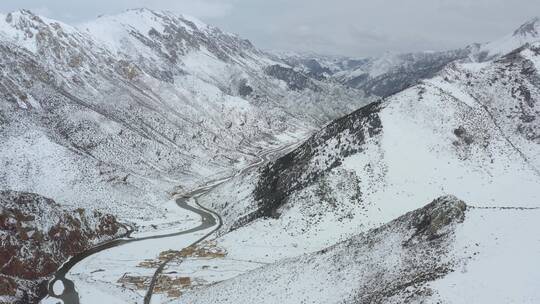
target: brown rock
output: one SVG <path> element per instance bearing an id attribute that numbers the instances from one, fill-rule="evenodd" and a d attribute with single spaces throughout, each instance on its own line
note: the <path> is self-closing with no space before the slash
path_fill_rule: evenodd
<path id="1" fill-rule="evenodd" d="M 0 295 L 15 296 L 16 294 L 17 289 L 17 285 L 15 281 L 11 278 L 3 276 L 0 276 Z"/>

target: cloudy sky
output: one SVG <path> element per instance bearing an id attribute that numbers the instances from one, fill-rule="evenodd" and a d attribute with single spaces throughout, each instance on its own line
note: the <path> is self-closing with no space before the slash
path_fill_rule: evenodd
<path id="1" fill-rule="evenodd" d="M 424 50 L 438 50 L 460 47 L 473 42 L 489 41 L 511 32 L 525 21 L 540 14 L 540 0 L 353 0 L 158 0 L 95 0 L 91 1 L 61 0 L 19 0 L 15 1 L 0 1 L 0 11 L 7 12 L 24 7 L 42 15 L 72 24 L 92 19 L 101 14 L 115 14 L 128 8 L 141 7 L 166 10 L 192 15 L 208 23 L 238 34 L 253 41 L 257 46 L 265 49 L 301 51 L 356 56 L 368 56 L 388 52 L 400 52 Z"/>

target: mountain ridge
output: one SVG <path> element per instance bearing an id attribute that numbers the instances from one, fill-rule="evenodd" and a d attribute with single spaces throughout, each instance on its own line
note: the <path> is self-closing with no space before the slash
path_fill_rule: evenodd
<path id="1" fill-rule="evenodd" d="M 214 259 L 172 259 L 163 278 L 192 278 L 202 289 L 187 290 L 186 299 L 205 299 L 235 291 L 221 287 L 249 280 L 237 295 L 245 300 L 285 289 L 261 289 L 260 282 L 273 279 L 284 286 L 301 273 L 272 271 L 293 266 L 313 274 L 323 270 L 306 290 L 304 285 L 283 292 L 283 301 L 295 302 L 311 287 L 313 300 L 352 303 L 372 300 L 437 302 L 439 296 L 451 303 L 461 293 L 477 298 L 488 297 L 473 281 L 484 273 L 481 264 L 491 258 L 507 266 L 514 260 L 503 250 L 506 243 L 524 249 L 525 262 L 538 247 L 531 241 L 537 228 L 540 170 L 540 42 L 535 41 L 536 22 L 525 23 L 517 35 L 452 51 L 388 55 L 373 59 L 273 55 L 256 48 L 249 41 L 178 14 L 136 8 L 117 15 L 103 16 L 75 28 L 25 11 L 0 16 L 0 143 L 0 189 L 30 196 L 36 204 L 50 196 L 62 212 L 73 213 L 83 207 L 134 226 L 138 233 L 146 234 L 183 227 L 171 198 L 212 182 L 232 177 L 196 199 L 198 204 L 219 211 L 224 223 L 215 239 L 206 245 L 220 253 Z M 335 290 L 346 290 L 346 294 L 324 293 L 322 287 L 353 275 Z M 374 255 L 376 262 L 370 270 L 355 261 Z M 268 151 L 289 151 L 263 164 Z M 520 264 L 515 273 L 520 280 L 532 279 Z M 89 271 L 77 279 L 97 282 L 98 275 Z M 404 272 L 391 272 L 397 268 L 383 262 L 385 257 L 405 268 Z M 512 297 L 512 291 L 492 289 L 488 293 Z M 471 281 L 471 290 L 454 282 L 460 279 Z M 110 290 L 121 288 L 110 274 Z M 499 221 L 504 229 L 492 232 L 489 228 Z M 304 142 L 293 149 L 277 149 L 300 141 Z M 370 283 L 392 285 L 390 289 L 378 288 Z M 535 295 L 530 288 L 523 288 L 524 296 Z M 360 289 L 357 278 L 367 278 Z M 261 163 L 258 170 L 243 170 Z M 472 268 L 460 274 L 457 267 Z M 463 201 L 479 208 L 465 208 Z M 421 205 L 438 197 L 431 206 Z M 513 224 L 526 219 L 522 228 Z M 445 258 L 459 263 L 447 265 Z M 432 246 L 437 251 L 425 256 Z"/>
<path id="2" fill-rule="evenodd" d="M 237 265 L 246 268 L 245 274 L 235 277 L 224 275 L 220 278 L 212 278 L 211 282 L 223 282 L 189 294 L 190 300 L 227 302 L 228 297 L 216 299 L 215 294 L 226 295 L 229 288 L 246 279 L 256 286 L 257 292 L 248 288 L 229 297 L 237 301 L 284 289 L 276 286 L 295 284 L 281 301 L 293 303 L 299 299 L 305 299 L 306 286 L 333 286 L 337 289 L 358 290 L 358 285 L 370 282 L 373 268 L 357 272 L 353 288 L 339 280 L 318 281 L 318 275 L 304 285 L 292 279 L 303 274 L 302 270 L 296 271 L 275 286 L 265 278 L 282 278 L 281 267 L 290 268 L 288 262 L 300 263 L 315 273 L 319 270 L 330 276 L 350 269 L 356 259 L 332 269 L 341 260 L 348 260 L 349 250 L 330 261 L 318 262 L 304 256 L 332 250 L 334 244 L 351 239 L 356 235 L 383 226 L 395 218 L 421 207 L 418 203 L 452 193 L 477 208 L 468 208 L 464 228 L 458 229 L 449 255 L 444 254 L 441 258 L 456 256 L 463 262 L 437 278 L 431 278 L 412 289 L 433 290 L 411 302 L 444 303 L 460 303 L 471 297 L 485 303 L 498 298 L 534 299 L 537 295 L 532 287 L 536 276 L 527 271 L 533 263 L 537 237 L 528 230 L 537 223 L 540 193 L 537 186 L 540 182 L 540 126 L 538 122 L 540 93 L 540 42 L 525 45 L 494 60 L 483 62 L 452 62 L 434 76 L 378 102 L 372 103 L 327 125 L 290 153 L 268 163 L 258 171 L 240 176 L 218 187 L 199 201 L 221 212 L 224 224 L 216 245 L 228 252 L 229 258 L 270 265 Z M 362 303 L 363 291 L 355 296 L 322 295 L 313 302 Z M 499 264 L 516 265 L 515 277 L 503 278 L 488 275 L 490 269 Z M 514 261 L 515 248 L 523 248 L 523 263 Z M 406 297 L 413 287 L 406 284 L 396 292 Z M 402 303 L 404 297 L 386 299 L 391 303 Z M 520 218 L 527 219 L 522 228 L 514 224 Z M 495 233 L 493 229 L 499 221 L 502 226 Z M 514 289 L 490 287 L 512 285 Z M 190 271 L 197 271 L 191 266 L 183 265 Z M 481 285 L 482 280 L 488 280 L 491 284 Z M 470 283 L 462 285 L 460 279 Z"/>
<path id="3" fill-rule="evenodd" d="M 532 43 L 540 41 L 540 23 L 538 16 L 522 24 L 512 33 L 487 43 L 475 43 L 452 50 L 425 52 L 401 53 L 387 53 L 377 57 L 359 58 L 351 58 L 340 56 L 323 56 L 325 55 L 277 52 L 276 56 L 308 74 L 312 74 L 316 77 L 332 79 L 351 87 L 362 89 L 367 93 L 379 97 L 384 98 L 416 84 L 423 79 L 430 78 L 434 76 L 448 64 L 455 61 L 472 62 L 482 62 L 496 59 L 527 43 Z"/>
<path id="4" fill-rule="evenodd" d="M 204 33 L 177 17 L 136 10 L 125 13 L 148 22 L 153 26 L 140 28 L 117 26 L 123 40 L 128 42 L 110 49 L 91 34 L 49 19 L 42 18 L 28 11 L 22 11 L 2 16 L 0 31 L 5 77 L 0 81 L 4 102 L 1 106 L 3 147 L 2 162 L 7 168 L 0 177 L 2 187 L 42 193 L 61 202 L 80 203 L 97 200 L 92 191 L 118 193 L 117 201 L 131 189 L 141 195 L 147 189 L 160 188 L 149 200 L 155 202 L 166 193 L 194 187 L 205 180 L 223 176 L 255 159 L 254 155 L 264 149 L 301 137 L 323 123 L 347 113 L 367 102 L 362 93 L 333 83 L 309 80 L 309 88 L 287 69 L 286 65 L 272 60 L 242 39 L 211 29 Z M 38 142 L 52 151 L 58 157 L 70 159 L 57 161 L 70 165 L 62 169 L 71 173 L 60 175 L 66 179 L 55 186 L 46 186 L 41 178 L 29 176 L 18 168 L 29 161 L 36 175 L 49 176 L 33 159 L 48 151 L 34 148 Z M 81 180 L 92 185 L 79 192 L 85 194 L 84 199 L 60 190 L 68 185 L 79 184 Z M 26 154 L 16 155 L 11 148 L 25 147 Z M 265 68 L 283 64 L 284 70 L 269 71 Z M 112 208 L 116 205 L 96 202 L 99 207 Z M 25 134 L 27 141 L 18 140 L 15 134 Z M 84 176 L 75 178 L 74 171 Z M 104 202 L 109 195 L 97 199 Z"/>

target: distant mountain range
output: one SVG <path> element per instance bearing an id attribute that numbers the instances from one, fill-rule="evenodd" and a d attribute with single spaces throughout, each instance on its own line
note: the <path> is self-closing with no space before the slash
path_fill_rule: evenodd
<path id="1" fill-rule="evenodd" d="M 438 51 L 398 54 L 391 54 L 387 53 L 379 57 L 367 58 L 356 58 L 321 56 L 310 54 L 281 53 L 276 56 L 306 74 L 319 79 L 333 79 L 348 86 L 364 90 L 368 94 L 382 97 L 386 97 L 401 91 L 406 88 L 416 84 L 423 79 L 433 77 L 448 64 L 455 61 L 472 62 L 483 62 L 498 58 L 528 43 L 533 43 L 539 40 L 540 36 L 539 18 L 533 18 L 518 28 L 513 33 L 494 41 L 487 43 L 479 43 L 467 46 L 461 49 L 446 51 Z"/>
<path id="2" fill-rule="evenodd" d="M 201 204 L 218 211 L 224 222 L 215 243 L 227 253 L 226 259 L 206 259 L 189 276 L 205 275 L 203 287 L 191 290 L 177 301 L 188 303 L 302 303 L 463 303 L 466 299 L 480 304 L 505 299 L 534 303 L 540 298 L 530 283 L 539 280 L 537 259 L 540 198 L 540 19 L 533 19 L 499 40 L 448 51 L 389 55 L 363 59 L 265 52 L 248 41 L 190 17 L 167 12 L 136 9 L 75 26 L 45 18 L 24 10 L 0 15 L 0 191 L 0 255 L 22 257 L 0 271 L 0 302 L 35 301 L 44 295 L 44 286 L 54 269 L 73 253 L 126 232 L 123 222 L 144 229 L 145 223 L 168 215 L 163 203 L 175 195 L 238 172 L 242 173 L 198 199 Z M 255 170 L 240 171 L 261 159 L 259 154 L 304 141 L 300 146 Z M 12 269 L 35 267 L 37 251 L 51 262 L 34 276 L 17 276 Z M 511 276 L 495 276 L 487 270 L 494 265 L 513 265 Z M 214 263 L 225 263 L 233 270 L 207 275 Z M 73 247 L 67 243 L 78 235 L 85 239 Z M 170 274 L 181 273 L 171 265 Z"/>
<path id="3" fill-rule="evenodd" d="M 537 229 L 540 211 L 540 41 L 536 33 L 540 27 L 536 19 L 500 41 L 476 46 L 476 51 L 467 57 L 446 64 L 430 78 L 418 80 L 416 84 L 362 108 L 327 125 L 290 153 L 266 165 L 257 172 L 241 176 L 221 186 L 202 201 L 224 215 L 226 225 L 217 243 L 229 252 L 229 259 L 271 264 L 263 267 L 254 266 L 245 274 L 232 279 L 226 276 L 220 278 L 223 282 L 193 293 L 180 303 L 234 303 L 252 300 L 258 303 L 298 303 L 303 301 L 313 303 L 489 303 L 534 302 L 539 299 L 533 283 L 539 277 L 529 269 L 539 269 L 537 258 L 539 236 L 530 232 Z M 441 228 L 445 233 L 415 238 Z M 451 209 L 435 207 L 442 202 Z M 405 224 L 412 217 L 420 222 Z M 421 207 L 439 196 L 432 205 Z"/>

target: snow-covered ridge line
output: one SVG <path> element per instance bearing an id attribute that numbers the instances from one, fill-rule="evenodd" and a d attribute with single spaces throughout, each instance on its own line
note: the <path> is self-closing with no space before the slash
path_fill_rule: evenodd
<path id="1" fill-rule="evenodd" d="M 321 286 L 336 286 L 331 290 L 357 290 L 359 282 L 371 282 L 372 274 L 385 273 L 374 266 L 355 274 L 354 287 L 339 275 L 342 268 L 349 271 L 358 258 L 347 259 L 342 256 L 322 261 L 307 258 L 304 265 L 313 272 L 314 279 L 301 278 L 306 269 L 293 267 L 288 261 L 302 261 L 303 254 L 334 249 L 333 245 L 361 233 L 381 227 L 393 219 L 420 207 L 419 203 L 451 192 L 473 205 L 466 211 L 464 226 L 458 225 L 456 234 L 443 258 L 456 259 L 448 271 L 429 279 L 430 284 L 404 285 L 402 294 L 387 300 L 391 302 L 463 303 L 462 292 L 474 298 L 487 299 L 496 293 L 506 299 L 538 299 L 534 286 L 536 274 L 528 271 L 531 265 L 537 266 L 538 235 L 535 230 L 538 225 L 540 190 L 540 177 L 536 171 L 540 164 L 540 125 L 538 121 L 540 89 L 540 74 L 535 62 L 540 56 L 537 43 L 525 45 L 495 60 L 484 62 L 454 62 L 438 72 L 435 77 L 421 82 L 378 103 L 373 103 L 327 125 L 292 152 L 266 165 L 262 170 L 224 184 L 201 200 L 223 214 L 227 231 L 216 243 L 228 252 L 228 258 L 211 264 L 244 267 L 246 274 L 237 277 L 222 275 L 223 282 L 192 293 L 187 301 L 226 303 L 261 296 L 258 302 L 282 301 L 286 303 L 309 302 L 334 303 L 359 303 L 368 292 L 360 291 L 357 297 L 317 293 L 316 300 L 308 297 Z M 502 285 L 494 280 L 491 285 L 478 284 L 499 263 L 513 265 L 512 252 L 516 248 L 528 248 L 523 252 L 525 264 L 518 264 L 514 272 L 519 279 L 520 288 L 505 278 L 500 281 L 515 286 L 513 290 L 489 287 Z M 200 276 L 213 282 L 220 281 L 205 272 L 196 270 L 196 262 L 174 268 L 180 273 L 196 271 Z M 236 259 L 274 264 L 258 269 L 259 265 L 234 263 Z M 323 282 L 317 281 L 317 274 L 340 277 Z M 343 252 L 346 257 L 356 249 L 352 248 Z M 471 283 L 466 285 L 457 283 L 462 278 Z M 279 287 L 268 288 L 277 279 Z M 229 294 L 228 290 L 243 290 L 236 294 Z M 471 272 L 458 271 L 471 266 Z M 241 286 L 250 281 L 249 289 Z M 340 268 L 334 266 L 346 260 Z M 439 296 L 447 301 L 438 301 Z"/>
<path id="2" fill-rule="evenodd" d="M 189 21 L 183 24 L 193 30 L 204 30 L 217 29 L 192 16 L 187 15 L 173 12 L 168 10 L 153 10 L 146 8 L 132 8 L 120 13 L 114 14 L 99 15 L 96 19 L 115 19 L 119 21 L 125 21 L 129 24 L 130 23 L 135 23 L 130 25 L 136 28 L 141 25 L 136 23 L 138 20 L 149 19 L 153 19 L 155 20 L 161 16 L 166 16 L 186 21 Z M 78 27 L 84 27 L 85 22 L 75 25 Z M 86 22 L 92 22 L 91 20 Z"/>
<path id="3" fill-rule="evenodd" d="M 502 56 L 528 43 L 532 43 L 540 41 L 540 18 L 536 17 L 529 20 L 523 24 L 511 34 L 509 34 L 502 38 L 482 45 L 479 50 L 479 58 L 485 60 L 493 59 Z"/>
<path id="4" fill-rule="evenodd" d="M 362 58 L 351 58 L 336 56 L 327 56 L 307 53 L 273 52 L 277 57 L 307 74 L 320 79 L 332 79 L 348 86 L 363 89 L 366 93 L 381 97 L 388 97 L 435 75 L 444 69 L 446 65 L 456 61 L 469 62 L 485 62 L 498 59 L 510 52 L 528 43 L 534 43 L 540 41 L 540 18 L 533 18 L 522 25 L 514 31 L 502 38 L 486 43 L 475 43 L 459 49 L 433 52 L 399 53 L 386 53 L 378 57 Z"/>
<path id="5" fill-rule="evenodd" d="M 509 210 L 539 210 L 540 208 L 540 207 L 529 207 L 509 206 L 484 206 L 472 205 L 468 205 L 469 208 L 476 209 L 490 209 Z"/>
<path id="6" fill-rule="evenodd" d="M 485 210 L 474 208 L 453 196 L 444 196 L 425 206 L 407 213 L 381 226 L 319 251 L 278 261 L 236 277 L 184 295 L 176 302 L 181 303 L 235 303 L 249 301 L 260 303 L 298 303 L 304 301 L 311 303 L 443 303 L 462 303 L 472 298 L 478 303 L 490 303 L 499 299 L 518 299 L 523 302 L 529 302 L 539 297 L 534 284 L 539 275 L 530 269 L 537 266 L 535 255 L 540 246 L 537 231 L 539 213 L 505 209 Z M 493 271 L 499 273 L 501 266 L 507 275 L 503 276 L 493 275 Z M 501 288 L 509 285 L 513 288 Z"/>
<path id="7" fill-rule="evenodd" d="M 63 22 L 36 15 L 28 10 L 20 10 L 4 14 L 0 12 L 0 37 L 25 49 L 33 53 L 37 53 L 39 46 L 38 40 L 46 37 L 41 36 L 42 30 L 47 30 L 58 38 L 60 38 L 65 35 L 71 35 L 82 40 L 85 40 L 85 35 L 80 32 L 74 27 Z"/>
<path id="8" fill-rule="evenodd" d="M 81 26 L 75 27 L 38 16 L 26 10 L 0 15 L 0 64 L 3 73 L 0 82 L 0 188 L 35 193 L 52 198 L 65 209 L 85 208 L 114 215 L 121 221 L 133 224 L 141 235 L 150 235 L 158 231 L 169 231 L 183 224 L 187 217 L 174 211 L 169 196 L 196 188 L 211 180 L 219 180 L 260 160 L 256 155 L 298 142 L 319 127 L 369 102 L 362 92 L 330 81 L 314 79 L 296 72 L 288 65 L 259 50 L 248 41 L 199 22 L 195 19 L 170 13 L 136 9 L 112 16 L 105 16 Z"/>
<path id="9" fill-rule="evenodd" d="M 179 299 L 177 303 L 235 303 L 249 301 L 260 303 L 302 303 L 345 303 L 400 302 L 405 299 L 417 301 L 426 297 L 429 292 L 422 292 L 422 286 L 450 272 L 456 259 L 446 253 L 450 252 L 455 229 L 461 225 L 466 218 L 466 204 L 453 196 L 446 196 L 435 200 L 427 206 L 410 212 L 382 226 L 315 252 L 282 260 L 229 280 L 212 285 L 202 290 L 195 290 Z"/>
<path id="10" fill-rule="evenodd" d="M 267 66 L 280 64 L 257 50 L 247 41 L 203 25 L 190 18 L 184 18 L 168 12 L 155 12 L 145 9 L 135 9 L 114 16 L 98 18 L 94 26 L 105 26 L 107 32 L 112 34 L 114 47 L 98 41 L 99 32 L 85 31 L 23 11 L 2 15 L 0 33 L 9 39 L 0 42 L 6 74 L 1 83 L 4 102 L 2 110 L 10 126 L 16 115 L 26 116 L 35 115 L 33 133 L 47 132 L 43 139 L 52 140 L 51 150 L 66 148 L 113 168 L 99 169 L 100 175 L 123 170 L 123 176 L 106 178 L 106 183 L 111 182 L 146 184 L 158 175 L 170 187 L 173 182 L 187 183 L 189 188 L 197 184 L 192 182 L 202 176 L 227 175 L 228 167 L 235 162 L 240 167 L 262 149 L 276 147 L 282 139 L 293 140 L 314 129 L 316 125 L 349 112 L 364 102 L 362 94 L 335 84 L 319 82 L 309 88 L 295 86 L 265 72 Z M 10 136 L 11 128 L 4 127 L 5 143 L 3 157 L 10 156 L 10 146 L 24 144 Z M 9 187 L 18 188 L 16 177 L 2 180 Z M 199 164 L 191 161 L 202 156 L 210 156 Z M 27 134 L 32 142 L 40 134 Z M 289 89 L 287 85 L 300 88 L 301 92 Z M 46 125 L 59 118 L 60 124 Z M 19 108 L 27 110 L 27 114 L 18 113 Z M 48 192 L 52 198 L 57 194 Z M 114 157 L 123 154 L 121 159 Z"/>

